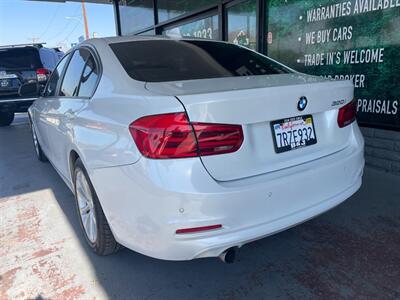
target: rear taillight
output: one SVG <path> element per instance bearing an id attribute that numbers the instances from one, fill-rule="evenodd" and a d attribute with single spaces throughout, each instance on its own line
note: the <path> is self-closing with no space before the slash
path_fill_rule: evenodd
<path id="1" fill-rule="evenodd" d="M 170 114 L 147 116 L 139 119 L 130 124 L 129 129 L 134 140 L 140 152 L 145 156 L 151 158 L 160 158 L 190 157 L 197 156 L 197 147 L 195 137 L 192 129 L 184 113 Z"/>
<path id="2" fill-rule="evenodd" d="M 243 141 L 243 133 L 241 125 L 216 124 L 202 123 L 192 123 L 196 136 L 198 144 L 200 156 L 213 155 L 218 154 L 231 153 L 237 151 L 240 147 Z"/>
<path id="3" fill-rule="evenodd" d="M 190 123 L 185 113 L 171 113 L 167 114 L 155 115 L 143 117 L 133 122 L 129 127 L 130 132 L 140 152 L 146 157 L 156 159 L 179 158 L 213 155 L 234 152 L 239 149 L 243 141 L 243 134 L 241 125 L 235 125 L 204 123 Z"/>
<path id="4" fill-rule="evenodd" d="M 356 116 L 357 108 L 355 100 L 352 101 L 341 108 L 339 109 L 338 118 L 338 125 L 341 129 L 342 128 L 350 124 L 356 120 Z"/>
<path id="5" fill-rule="evenodd" d="M 37 78 L 38 81 L 41 82 L 46 81 L 48 78 L 49 73 L 50 75 L 50 71 L 48 69 L 44 68 L 40 68 L 36 70 Z"/>

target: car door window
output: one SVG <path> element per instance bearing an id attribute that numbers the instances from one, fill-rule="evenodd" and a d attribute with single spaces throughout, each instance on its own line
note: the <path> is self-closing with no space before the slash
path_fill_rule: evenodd
<path id="1" fill-rule="evenodd" d="M 96 87 L 96 85 L 99 75 L 99 70 L 97 66 L 96 62 L 93 56 L 91 55 L 90 54 L 87 60 L 82 74 L 81 79 L 78 95 L 80 97 L 91 97 Z"/>
<path id="2" fill-rule="evenodd" d="M 52 74 L 44 91 L 43 96 L 46 97 L 50 97 L 55 95 L 56 89 L 62 73 L 67 61 L 68 61 L 69 54 L 65 56 L 64 56 L 52 73 Z"/>
<path id="3" fill-rule="evenodd" d="M 78 96 L 80 79 L 87 60 L 91 53 L 86 49 L 82 48 L 75 51 L 66 70 L 65 74 L 60 90 L 59 95 L 62 96 L 71 97 Z"/>

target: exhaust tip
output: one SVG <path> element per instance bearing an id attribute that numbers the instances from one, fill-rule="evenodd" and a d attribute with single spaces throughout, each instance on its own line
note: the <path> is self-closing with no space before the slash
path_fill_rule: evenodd
<path id="1" fill-rule="evenodd" d="M 234 248 L 230 248 L 228 249 L 222 253 L 219 257 L 223 263 L 231 264 L 235 261 L 236 255 L 236 249 Z"/>

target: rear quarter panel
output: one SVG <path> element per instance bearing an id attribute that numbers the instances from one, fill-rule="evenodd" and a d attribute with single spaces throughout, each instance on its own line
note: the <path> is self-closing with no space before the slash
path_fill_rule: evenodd
<path id="1" fill-rule="evenodd" d="M 129 125 L 135 120 L 146 115 L 185 111 L 176 97 L 155 95 L 144 88 L 144 83 L 136 81 L 129 77 L 108 45 L 103 40 L 94 40 L 95 46 L 101 61 L 103 71 L 101 79 L 95 93 L 85 109 L 79 112 L 73 121 L 71 135 L 71 150 L 75 150 L 80 156 L 87 169 L 100 168 L 136 163 L 141 156 L 129 131 Z"/>

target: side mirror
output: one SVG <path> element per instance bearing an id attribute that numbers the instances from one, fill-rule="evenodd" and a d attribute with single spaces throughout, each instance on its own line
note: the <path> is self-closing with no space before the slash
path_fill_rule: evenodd
<path id="1" fill-rule="evenodd" d="M 38 97 L 39 95 L 39 87 L 38 83 L 34 82 L 32 83 L 28 83 L 21 85 L 18 92 L 19 96 L 24 97 Z"/>

